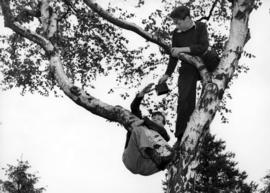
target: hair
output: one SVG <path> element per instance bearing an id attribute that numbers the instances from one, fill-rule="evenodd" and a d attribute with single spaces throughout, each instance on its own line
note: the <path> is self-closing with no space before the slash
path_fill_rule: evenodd
<path id="1" fill-rule="evenodd" d="M 168 15 L 172 18 L 181 19 L 185 19 L 188 15 L 190 18 L 190 9 L 188 7 L 184 6 L 181 6 L 174 8 L 174 10 Z"/>
<path id="2" fill-rule="evenodd" d="M 166 119 L 163 113 L 159 111 L 158 111 L 151 113 L 151 115 L 152 117 L 157 115 L 162 116 L 163 120 L 162 122 L 165 126 L 166 122 Z"/>

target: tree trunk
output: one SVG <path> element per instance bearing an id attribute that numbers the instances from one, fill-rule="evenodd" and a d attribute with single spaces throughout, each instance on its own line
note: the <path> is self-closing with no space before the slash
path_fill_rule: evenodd
<path id="1" fill-rule="evenodd" d="M 228 83 L 232 78 L 234 72 L 238 64 L 244 46 L 250 37 L 248 25 L 249 16 L 253 7 L 254 0 L 237 0 L 239 1 L 234 1 L 230 29 L 230 35 L 224 51 L 218 69 L 213 73 L 212 83 L 209 83 L 205 86 L 203 91 L 188 124 L 181 142 L 177 144 L 178 153 L 179 153 L 175 161 L 169 169 L 167 179 L 168 183 L 167 193 L 193 192 L 193 184 L 195 176 L 194 168 L 197 166 L 196 157 L 199 141 L 203 138 L 207 131 L 210 124 L 214 117 L 219 104 L 227 87 Z M 224 192 L 221 189 L 220 192 Z"/>

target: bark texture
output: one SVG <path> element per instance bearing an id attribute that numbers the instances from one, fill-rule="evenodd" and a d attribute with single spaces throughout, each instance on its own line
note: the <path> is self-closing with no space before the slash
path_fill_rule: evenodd
<path id="1" fill-rule="evenodd" d="M 193 192 L 193 184 L 195 173 L 193 169 L 196 167 L 196 154 L 199 142 L 205 135 L 210 124 L 214 117 L 225 90 L 229 82 L 232 78 L 234 72 L 238 64 L 244 46 L 250 37 L 248 25 L 249 16 L 253 7 L 254 0 L 237 0 L 239 1 L 234 1 L 230 29 L 230 36 L 220 62 L 218 69 L 214 72 L 211 83 L 206 84 L 194 111 L 187 125 L 187 127 L 181 142 L 177 144 L 178 154 L 177 158 L 169 169 L 168 181 L 169 185 L 167 191 L 169 193 L 189 192 Z"/>
<path id="2" fill-rule="evenodd" d="M 59 86 L 66 96 L 67 96 L 77 104 L 82 107 L 94 114 L 104 118 L 121 124 L 128 129 L 133 129 L 130 126 L 132 122 L 133 122 L 139 119 L 126 109 L 120 106 L 113 106 L 105 103 L 91 95 L 85 92 L 79 88 L 73 85 L 67 76 L 64 70 L 60 57 L 60 53 L 58 48 L 54 44 L 53 40 L 53 36 L 56 31 L 56 22 L 57 18 L 55 14 L 48 14 L 49 4 L 49 0 L 43 0 L 41 8 L 42 21 L 44 21 L 43 28 L 43 35 L 38 34 L 25 28 L 17 22 L 11 12 L 9 0 L 0 0 L 1 4 L 2 10 L 4 16 L 5 26 L 10 28 L 15 32 L 28 39 L 38 44 L 44 49 L 48 56 L 50 63 L 50 68 Z M 48 39 L 51 38 L 51 41 Z"/>

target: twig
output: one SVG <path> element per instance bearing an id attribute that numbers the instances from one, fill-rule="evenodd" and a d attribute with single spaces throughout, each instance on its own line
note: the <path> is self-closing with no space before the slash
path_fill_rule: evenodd
<path id="1" fill-rule="evenodd" d="M 216 5 L 219 0 L 216 0 L 213 4 L 209 13 L 208 16 L 201 17 L 199 20 L 196 21 L 207 20 L 208 21 L 212 15 L 214 9 Z"/>

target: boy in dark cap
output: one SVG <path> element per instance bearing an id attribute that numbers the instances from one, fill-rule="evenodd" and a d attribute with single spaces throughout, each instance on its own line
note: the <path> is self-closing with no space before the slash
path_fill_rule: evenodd
<path id="1" fill-rule="evenodd" d="M 175 68 L 178 61 L 178 57 L 179 53 L 186 53 L 195 56 L 200 56 L 204 54 L 207 50 L 209 45 L 207 27 L 205 23 L 199 22 L 194 22 L 191 17 L 189 8 L 185 6 L 178 6 L 169 14 L 176 26 L 175 30 L 173 31 L 172 42 L 172 48 L 167 69 L 164 75 L 160 78 L 159 83 L 160 84 L 166 81 L 173 72 Z M 202 73 L 207 73 L 206 69 L 204 65 L 198 69 L 193 65 L 187 62 L 183 61 L 179 70 L 178 89 L 179 96 L 178 99 L 177 115 L 175 135 L 180 142 L 183 135 L 190 117 L 195 107 L 196 99 L 196 84 L 200 77 L 199 71 L 205 71 Z"/>

